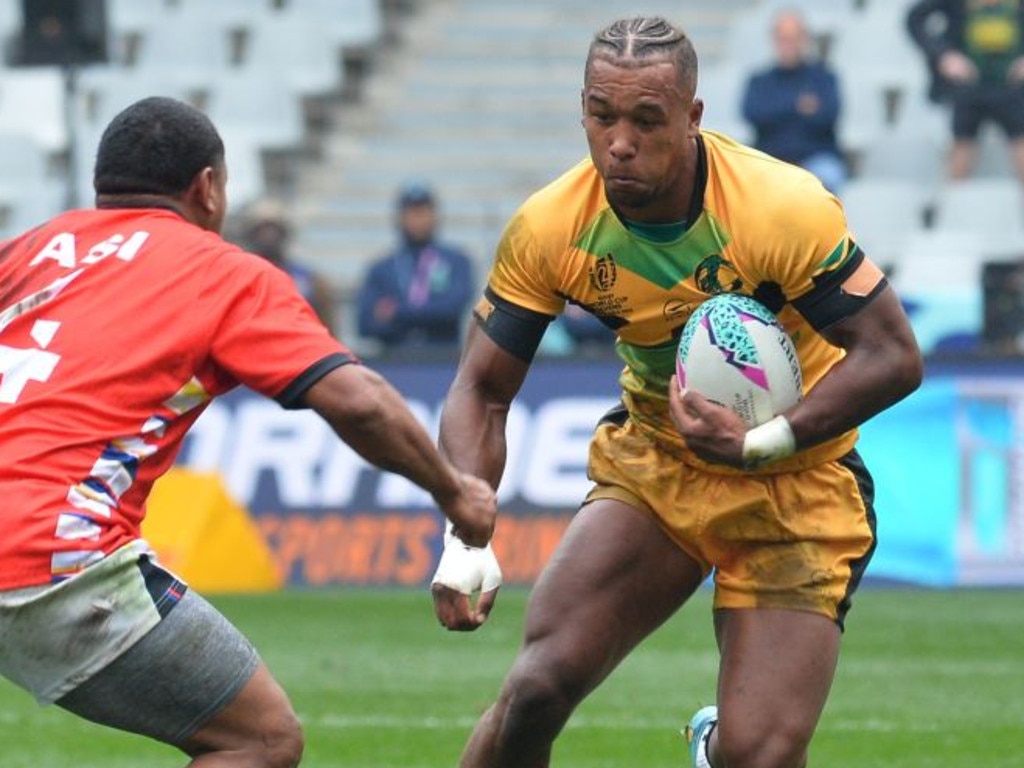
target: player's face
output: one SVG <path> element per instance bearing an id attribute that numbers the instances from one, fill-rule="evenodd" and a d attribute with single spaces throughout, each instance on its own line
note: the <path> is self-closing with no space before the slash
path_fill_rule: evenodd
<path id="1" fill-rule="evenodd" d="M 683 91 L 676 66 L 671 59 L 660 59 L 639 67 L 618 66 L 611 61 L 599 58 L 591 61 L 583 94 L 583 122 L 593 162 L 604 181 L 606 195 L 614 207 L 627 217 L 640 221 L 676 221 L 685 217 L 689 203 L 687 191 L 691 188 L 696 156 L 696 140 L 703 104 Z"/>

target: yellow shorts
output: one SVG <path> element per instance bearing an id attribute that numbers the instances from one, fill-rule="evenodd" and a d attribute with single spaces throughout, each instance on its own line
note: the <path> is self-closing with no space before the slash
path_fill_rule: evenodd
<path id="1" fill-rule="evenodd" d="M 784 608 L 822 613 L 842 625 L 852 595 L 876 546 L 872 480 L 855 450 L 841 459 L 796 472 L 751 475 L 715 473 L 694 468 L 654 443 L 629 420 L 623 425 L 604 423 L 598 427 L 590 449 L 589 474 L 595 485 L 584 503 L 603 498 L 618 500 L 652 514 L 671 538 L 700 564 L 707 574 L 714 570 L 716 608 Z"/>

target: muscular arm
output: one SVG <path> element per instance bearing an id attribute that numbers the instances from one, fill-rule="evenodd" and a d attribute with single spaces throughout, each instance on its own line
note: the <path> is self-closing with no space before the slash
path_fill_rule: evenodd
<path id="1" fill-rule="evenodd" d="M 845 349 L 847 354 L 810 391 L 805 399 L 786 414 L 800 448 L 825 441 L 861 424 L 913 392 L 920 384 L 923 373 L 923 363 L 915 337 L 894 291 L 888 287 L 860 311 L 825 330 L 823 334 L 830 343 Z"/>
<path id="2" fill-rule="evenodd" d="M 506 440 L 505 429 L 509 408 L 525 377 L 530 364 L 501 349 L 475 322 L 470 329 L 458 371 L 446 399 L 441 418 L 440 445 L 442 452 L 461 470 L 483 478 L 496 490 L 503 472 L 506 458 Z M 442 624 L 450 630 L 471 631 L 484 624 L 495 601 L 497 590 L 482 591 L 476 605 L 472 604 L 469 596 L 436 579 L 432 585 L 435 613 Z"/>
<path id="3" fill-rule="evenodd" d="M 444 513 L 453 523 L 464 541 L 479 546 L 486 544 L 493 529 L 495 509 L 482 482 L 462 474 L 440 455 L 430 437 L 409 410 L 399 393 L 377 373 L 361 365 L 345 365 L 331 371 L 306 391 L 303 399 L 305 404 L 317 411 L 343 440 L 361 456 L 379 468 L 403 475 L 430 493 Z"/>
<path id="4" fill-rule="evenodd" d="M 497 489 L 505 466 L 506 454 L 505 426 L 510 405 L 521 386 L 529 367 L 528 363 L 503 350 L 483 332 L 479 325 L 473 324 L 469 331 L 460 366 L 445 402 L 441 417 L 440 444 L 443 453 L 461 470 L 482 477 Z"/>
<path id="5" fill-rule="evenodd" d="M 823 442 L 859 425 L 906 396 L 919 386 L 923 370 L 922 358 L 908 321 L 893 290 L 887 285 L 881 293 L 859 311 L 835 323 L 822 333 L 829 342 L 846 350 L 846 356 L 818 381 L 802 401 L 785 413 L 799 449 Z M 695 392 L 680 396 L 677 386 L 671 386 L 669 394 L 671 415 L 692 450 L 706 460 L 740 467 L 744 465 L 743 450 L 747 429 L 743 421 L 729 409 L 712 403 Z"/>

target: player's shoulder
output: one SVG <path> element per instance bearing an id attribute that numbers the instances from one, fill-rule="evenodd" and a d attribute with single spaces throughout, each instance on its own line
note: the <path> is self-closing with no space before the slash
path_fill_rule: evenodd
<path id="1" fill-rule="evenodd" d="M 739 218 L 748 226 L 759 222 L 772 227 L 816 228 L 822 224 L 837 225 L 843 220 L 841 204 L 812 173 L 798 166 L 781 161 L 754 148 L 712 131 L 702 131 L 708 162 L 708 186 L 705 196 L 706 203 L 720 218 L 730 218 L 735 225 Z"/>
<path id="2" fill-rule="evenodd" d="M 542 243 L 565 244 L 573 242 L 578 234 L 600 209 L 607 206 L 601 179 L 590 158 L 585 158 L 528 197 L 515 213 L 512 220 L 519 228 L 527 229 L 535 239 Z"/>
<path id="3" fill-rule="evenodd" d="M 190 229 L 187 235 L 183 234 L 183 242 L 188 242 L 188 247 L 182 249 L 182 257 L 188 260 L 190 272 L 207 286 L 221 291 L 255 286 L 282 277 L 288 278 L 286 271 L 267 260 L 222 237 L 219 233 L 195 227 Z"/>

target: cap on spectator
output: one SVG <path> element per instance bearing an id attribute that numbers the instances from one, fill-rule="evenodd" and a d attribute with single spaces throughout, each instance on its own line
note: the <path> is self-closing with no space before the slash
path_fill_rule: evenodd
<path id="1" fill-rule="evenodd" d="M 398 202 L 398 207 L 402 209 L 413 206 L 424 205 L 433 205 L 435 201 L 433 191 L 425 184 L 421 182 L 413 182 L 404 186 L 399 193 Z"/>

